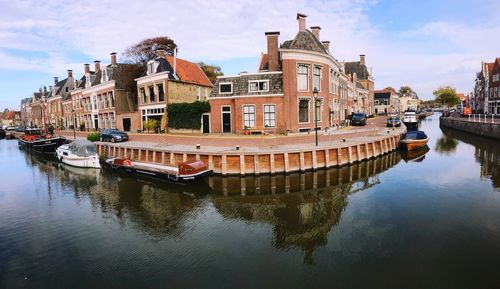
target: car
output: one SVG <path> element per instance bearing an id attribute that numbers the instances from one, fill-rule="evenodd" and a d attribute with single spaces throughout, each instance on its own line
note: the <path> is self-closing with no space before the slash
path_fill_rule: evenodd
<path id="1" fill-rule="evenodd" d="M 395 115 L 389 115 L 387 119 L 387 127 L 400 127 L 401 125 L 401 120 L 399 116 Z"/>
<path id="2" fill-rule="evenodd" d="M 21 126 L 19 126 L 15 128 L 15 131 L 18 132 L 24 132 L 25 131 L 25 127 Z"/>
<path id="3" fill-rule="evenodd" d="M 359 125 L 363 126 L 366 125 L 367 119 L 367 117 L 365 113 L 353 113 L 351 116 L 351 125 Z"/>
<path id="4" fill-rule="evenodd" d="M 109 141 L 114 142 L 127 141 L 129 138 L 128 134 L 117 129 L 103 129 L 100 134 L 100 141 Z"/>

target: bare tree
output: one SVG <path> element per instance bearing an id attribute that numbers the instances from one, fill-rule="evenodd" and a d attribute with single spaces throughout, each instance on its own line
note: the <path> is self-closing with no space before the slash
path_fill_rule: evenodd
<path id="1" fill-rule="evenodd" d="M 142 40 L 138 43 L 131 46 L 125 51 L 123 55 L 126 62 L 136 64 L 146 65 L 148 61 L 155 57 L 155 51 L 158 49 L 164 49 L 168 55 L 173 55 L 175 49 L 177 49 L 177 44 L 171 39 L 167 36 L 163 36 L 159 37 L 155 37 Z"/>

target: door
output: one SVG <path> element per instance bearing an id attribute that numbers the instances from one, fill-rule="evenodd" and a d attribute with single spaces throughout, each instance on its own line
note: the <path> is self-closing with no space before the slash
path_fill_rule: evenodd
<path id="1" fill-rule="evenodd" d="M 99 128 L 99 124 L 98 117 L 96 114 L 94 117 L 94 126 L 95 130 L 98 130 Z"/>
<path id="2" fill-rule="evenodd" d="M 208 114 L 203 114 L 202 117 L 202 132 L 205 133 L 210 133 L 210 115 Z"/>
<path id="3" fill-rule="evenodd" d="M 229 107 L 222 107 L 222 129 L 223 133 L 230 133 L 231 131 L 231 108 Z"/>
<path id="4" fill-rule="evenodd" d="M 129 132 L 130 132 L 131 126 L 131 119 L 129 118 L 124 118 L 123 121 L 123 127 L 124 131 Z"/>

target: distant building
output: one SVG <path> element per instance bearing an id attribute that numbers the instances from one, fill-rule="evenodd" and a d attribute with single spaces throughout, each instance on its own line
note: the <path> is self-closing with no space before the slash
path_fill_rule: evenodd
<path id="1" fill-rule="evenodd" d="M 489 88 L 488 86 L 489 97 L 487 105 L 488 105 L 488 112 L 492 114 L 500 114 L 500 58 L 496 58 L 492 68 L 491 73 L 489 73 Z"/>
<path id="2" fill-rule="evenodd" d="M 409 110 L 411 110 L 415 111 L 419 109 L 420 104 L 420 100 L 415 92 L 413 92 L 403 95 L 399 95 L 399 111 L 402 112 Z"/>
<path id="3" fill-rule="evenodd" d="M 370 69 L 366 65 L 366 55 L 360 55 L 360 60 L 356 62 L 345 62 L 345 73 L 352 75 L 361 86 L 360 89 L 367 90 L 368 94 L 366 98 L 362 98 L 359 100 L 358 107 L 364 111 L 368 115 L 374 114 L 374 79 Z"/>
<path id="4" fill-rule="evenodd" d="M 374 91 L 374 106 L 375 114 L 381 115 L 382 114 L 394 113 L 399 112 L 400 107 L 399 106 L 399 97 L 396 91 L 392 89 L 386 89 L 382 90 L 378 90 Z"/>

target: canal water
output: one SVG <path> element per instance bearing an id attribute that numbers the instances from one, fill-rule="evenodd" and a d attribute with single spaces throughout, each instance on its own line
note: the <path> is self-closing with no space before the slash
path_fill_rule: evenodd
<path id="1" fill-rule="evenodd" d="M 450 130 L 440 129 L 438 115 L 422 121 L 421 127 L 430 137 L 429 148 L 410 155 L 393 152 L 382 157 L 350 166 L 302 174 L 237 178 L 213 177 L 196 186 L 175 185 L 118 175 L 105 170 L 99 172 L 68 167 L 54 162 L 52 158 L 26 154 L 18 149 L 15 141 L 0 140 L 0 288 L 492 288 L 500 285 L 500 146 L 498 142 Z"/>

